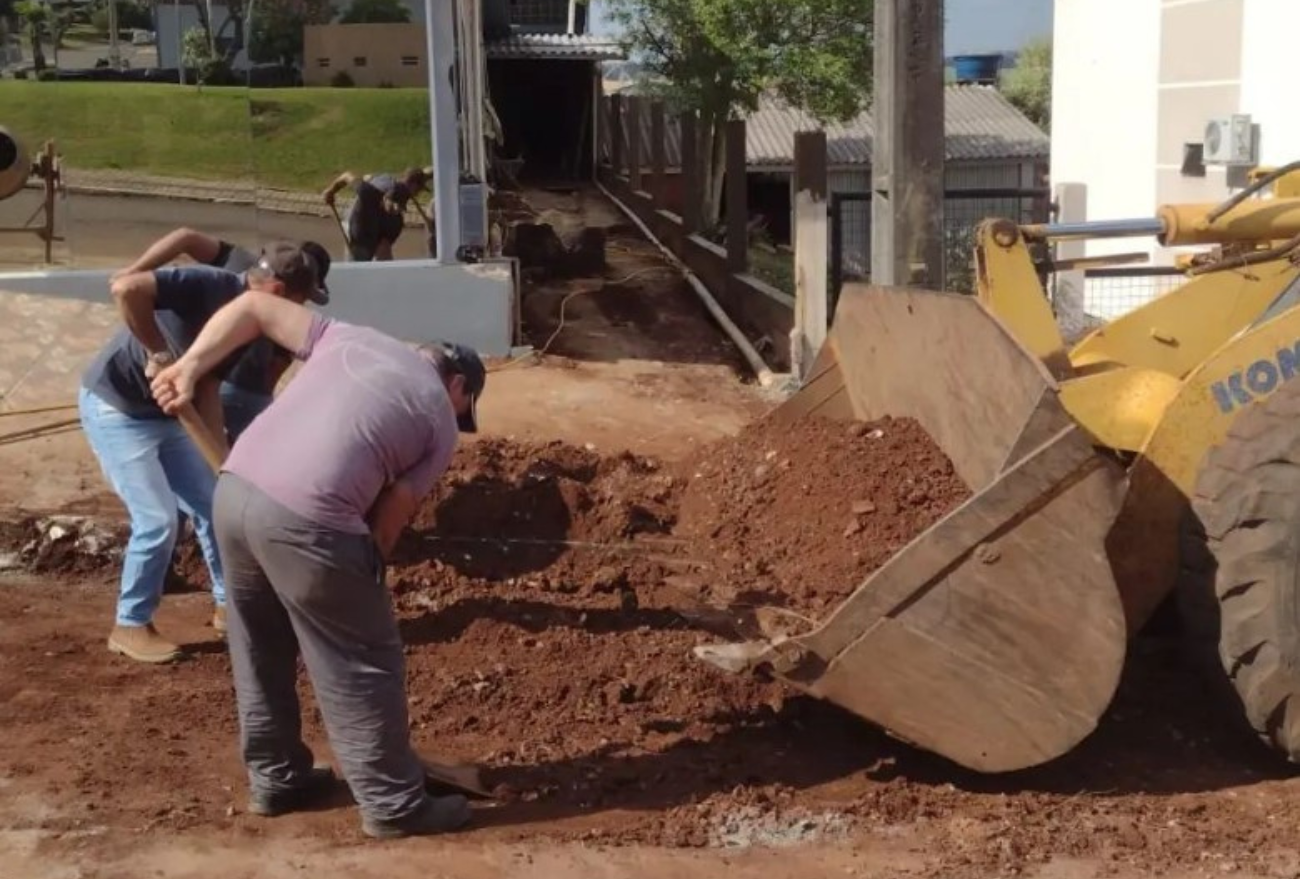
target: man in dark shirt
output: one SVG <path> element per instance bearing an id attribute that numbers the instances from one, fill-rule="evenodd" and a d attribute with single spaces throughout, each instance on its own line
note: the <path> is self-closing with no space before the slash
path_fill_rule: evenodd
<path id="1" fill-rule="evenodd" d="M 321 194 L 326 204 L 333 206 L 338 192 L 351 186 L 356 196 L 346 220 L 349 251 L 353 261 L 387 261 L 393 259 L 392 249 L 404 229 L 406 208 L 416 196 L 428 190 L 432 176 L 427 169 L 408 168 L 400 177 L 388 174 L 372 174 L 359 179 L 350 172 L 343 173 Z M 421 216 L 427 227 L 430 223 L 421 210 Z"/>
<path id="2" fill-rule="evenodd" d="M 108 640 L 109 650 L 143 662 L 169 662 L 179 657 L 181 650 L 158 633 L 153 622 L 178 530 L 178 505 L 192 519 L 212 580 L 216 609 L 213 625 L 225 629 L 225 588 L 210 520 L 215 476 L 178 421 L 164 414 L 152 398 L 150 379 L 187 349 L 212 314 L 246 290 L 260 290 L 301 303 L 319 294 L 316 261 L 298 245 L 281 242 L 265 250 L 255 265 L 242 275 L 204 266 L 169 268 L 117 277 L 110 288 L 127 326 L 108 342 L 83 374 L 79 405 L 83 430 L 109 482 L 129 510 L 131 533 L 125 554 L 115 626 Z M 226 377 L 247 350 L 247 346 L 223 361 L 196 401 L 196 407 L 216 437 L 224 431 L 217 379 Z"/>
<path id="3" fill-rule="evenodd" d="M 220 393 L 228 440 L 231 445 L 259 413 L 269 406 L 276 386 L 293 359 L 290 355 L 267 340 L 259 338 L 248 350 L 220 385 Z M 114 280 L 130 274 L 155 270 L 185 256 L 198 263 L 234 272 L 245 272 L 257 264 L 260 255 L 241 246 L 190 228 L 183 227 L 174 230 L 156 241 L 131 265 L 115 274 Z M 318 270 L 319 290 L 309 300 L 321 306 L 329 303 L 329 292 L 326 281 L 331 265 L 330 255 L 322 245 L 313 241 L 304 241 L 300 248 L 314 259 Z"/>

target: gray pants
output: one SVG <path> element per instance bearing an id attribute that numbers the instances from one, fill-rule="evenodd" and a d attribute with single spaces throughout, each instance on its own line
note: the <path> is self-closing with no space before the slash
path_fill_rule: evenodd
<path id="1" fill-rule="evenodd" d="M 290 511 L 241 478 L 224 472 L 217 483 L 214 512 L 218 546 L 225 566 L 228 597 L 228 639 L 238 704 L 242 752 L 253 791 L 271 793 L 300 787 L 312 765 L 312 755 L 301 739 L 300 707 L 295 685 L 299 650 L 303 657 L 337 761 L 364 815 L 387 821 L 412 813 L 425 800 L 423 769 L 410 744 L 402 646 L 389 595 L 382 581 L 383 563 L 371 538 L 322 527 Z"/>

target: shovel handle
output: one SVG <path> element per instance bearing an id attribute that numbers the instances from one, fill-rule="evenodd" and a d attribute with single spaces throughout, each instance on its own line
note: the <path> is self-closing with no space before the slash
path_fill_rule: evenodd
<path id="1" fill-rule="evenodd" d="M 214 473 L 219 472 L 227 452 L 226 444 L 214 436 L 191 402 L 187 403 L 178 410 L 176 416 L 191 439 L 195 444 Z"/>

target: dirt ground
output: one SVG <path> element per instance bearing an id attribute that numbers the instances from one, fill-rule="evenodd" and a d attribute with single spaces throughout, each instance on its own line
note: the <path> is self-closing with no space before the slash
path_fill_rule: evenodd
<path id="1" fill-rule="evenodd" d="M 690 646 L 734 638 L 736 622 L 702 603 L 766 581 L 762 601 L 785 595 L 816 615 L 904 541 L 965 495 L 943 458 L 903 421 L 849 430 L 816 424 L 776 435 L 754 421 L 772 404 L 743 382 L 733 355 L 652 251 L 608 215 L 611 263 L 602 278 L 530 281 L 525 300 L 525 328 L 539 347 L 565 322 L 540 365 L 519 365 L 493 374 L 481 413 L 489 433 L 465 449 L 404 540 L 388 572 L 406 643 L 412 734 L 423 751 L 480 764 L 497 800 L 477 806 L 472 828 L 453 837 L 382 845 L 364 842 L 345 795 L 319 811 L 267 821 L 245 814 L 228 660 L 205 621 L 211 613 L 201 566 L 183 553 L 158 625 L 191 648 L 191 660 L 170 668 L 142 668 L 104 652 L 117 571 L 111 552 L 65 556 L 58 573 L 33 571 L 8 554 L 0 594 L 0 877 L 278 877 L 304 874 L 395 879 L 419 876 L 754 876 L 975 877 L 1300 876 L 1300 809 L 1288 771 L 1241 734 L 1179 654 L 1176 627 L 1159 624 L 1135 643 L 1119 695 L 1095 735 L 1070 755 L 1036 770 L 996 777 L 978 776 L 905 745 L 835 708 L 773 683 L 729 676 L 690 657 Z M 7 522 L 0 545 L 19 549 L 30 540 L 29 511 L 93 512 L 114 527 L 93 467 L 71 434 L 0 447 L 0 494 Z M 330 754 L 304 680 L 305 734 L 321 758 Z M 795 549 L 805 541 L 815 558 L 801 566 Z M 543 209 L 573 209 L 563 195 Z"/>

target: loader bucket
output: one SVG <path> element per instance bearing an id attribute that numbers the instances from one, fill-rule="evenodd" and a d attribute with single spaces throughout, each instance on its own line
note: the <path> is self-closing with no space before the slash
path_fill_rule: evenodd
<path id="1" fill-rule="evenodd" d="M 734 673 L 763 667 L 798 689 L 831 700 L 899 737 L 975 770 L 995 773 L 1037 765 L 1067 752 L 1092 731 L 1114 695 L 1126 651 L 1126 621 L 1103 543 L 1122 502 L 1123 469 L 1100 454 L 1058 402 L 1056 384 L 1046 369 L 973 296 L 855 286 L 844 290 L 829 338 L 802 390 L 768 417 L 791 420 L 811 416 L 871 420 L 889 415 L 915 418 L 942 448 L 973 492 L 972 497 L 896 554 L 829 615 L 797 634 L 780 631 L 781 613 L 757 614 L 763 637 L 749 642 L 697 648 L 697 656 Z"/>

